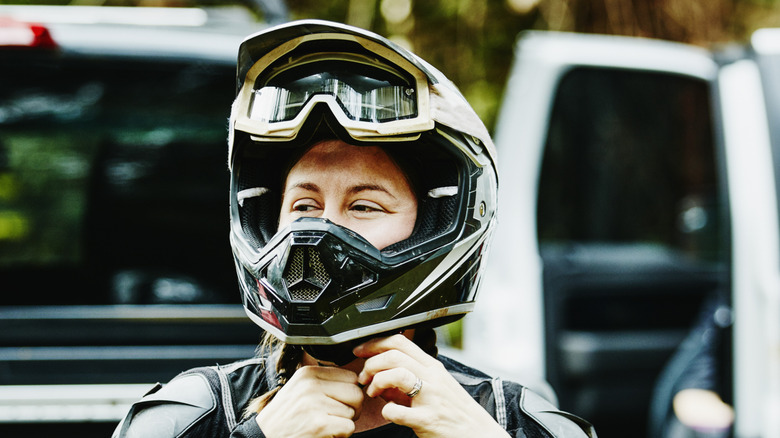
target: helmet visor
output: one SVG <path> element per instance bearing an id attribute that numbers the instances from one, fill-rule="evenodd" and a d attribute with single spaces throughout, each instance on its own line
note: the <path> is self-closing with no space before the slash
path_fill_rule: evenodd
<path id="1" fill-rule="evenodd" d="M 417 113 L 417 102 L 413 83 L 399 76 L 376 69 L 366 69 L 359 73 L 342 68 L 319 72 L 293 71 L 278 75 L 261 87 L 254 90 L 250 104 L 249 119 L 267 123 L 284 122 L 294 120 L 300 113 L 307 113 L 310 105 L 320 102 L 324 102 L 331 106 L 331 111 L 341 111 L 344 116 L 353 121 L 381 123 L 415 117 Z"/>

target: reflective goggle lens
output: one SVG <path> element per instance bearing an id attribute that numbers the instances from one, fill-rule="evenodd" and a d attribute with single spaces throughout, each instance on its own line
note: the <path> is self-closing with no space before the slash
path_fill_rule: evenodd
<path id="1" fill-rule="evenodd" d="M 389 74 L 370 76 L 342 70 L 322 72 L 293 76 L 289 74 L 279 75 L 260 88 L 254 90 L 249 112 L 249 119 L 270 123 L 293 120 L 316 96 L 329 96 L 338 103 L 343 113 L 351 120 L 379 123 L 415 117 L 417 113 L 417 103 L 415 89 L 408 81 L 394 75 Z"/>

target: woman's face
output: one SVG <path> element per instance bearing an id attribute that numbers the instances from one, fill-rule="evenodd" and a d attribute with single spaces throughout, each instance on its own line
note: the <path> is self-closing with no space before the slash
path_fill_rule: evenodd
<path id="1" fill-rule="evenodd" d="M 284 185 L 279 227 L 281 229 L 300 217 L 311 217 L 324 218 L 358 233 L 379 249 L 409 237 L 415 224 L 417 209 L 417 200 L 403 172 L 381 148 L 370 146 L 353 146 L 339 140 L 329 140 L 318 143 L 308 150 L 292 168 L 288 174 Z"/>

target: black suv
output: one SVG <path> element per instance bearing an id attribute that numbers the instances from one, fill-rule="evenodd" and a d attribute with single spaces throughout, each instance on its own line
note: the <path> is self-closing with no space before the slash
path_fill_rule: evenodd
<path id="1" fill-rule="evenodd" d="M 50 434 L 106 437 L 131 403 L 155 382 L 166 381 L 187 367 L 225 363 L 252 355 L 261 332 L 244 316 L 228 241 L 228 182 L 226 141 L 228 112 L 235 90 L 235 59 L 240 40 L 264 26 L 234 9 L 187 9 L 0 6 L 0 215 L 0 436 Z"/>

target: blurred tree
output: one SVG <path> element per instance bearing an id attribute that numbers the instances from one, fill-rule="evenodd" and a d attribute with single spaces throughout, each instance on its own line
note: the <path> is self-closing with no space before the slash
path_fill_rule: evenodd
<path id="1" fill-rule="evenodd" d="M 550 0 L 540 2 L 538 6 L 544 23 L 549 27 L 578 32 L 612 34 L 658 38 L 682 42 L 703 44 L 726 39 L 729 32 L 728 28 L 737 2 L 730 0 L 714 0 L 700 1 L 678 0 L 594 0 L 588 1 L 566 0 Z"/>
<path id="2" fill-rule="evenodd" d="M 780 0 L 434 0 L 353 0 L 347 1 L 287 0 L 293 18 L 320 18 L 341 21 L 378 32 L 410 48 L 441 70 L 456 83 L 490 129 L 494 124 L 512 58 L 516 37 L 522 30 L 537 29 L 650 37 L 707 46 L 732 41 L 744 41 L 756 27 L 780 26 Z"/>

